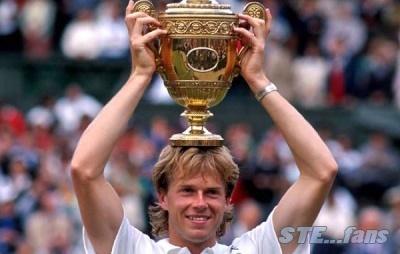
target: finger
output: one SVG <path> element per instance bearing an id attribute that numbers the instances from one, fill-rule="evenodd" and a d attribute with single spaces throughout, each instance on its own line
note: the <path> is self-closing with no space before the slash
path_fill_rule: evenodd
<path id="1" fill-rule="evenodd" d="M 272 24 L 272 15 L 270 9 L 266 9 L 266 24 L 267 34 L 269 34 Z"/>
<path id="2" fill-rule="evenodd" d="M 150 16 L 143 12 L 133 12 L 135 13 L 131 13 L 126 16 L 126 19 L 131 20 L 136 20 L 138 18 L 146 17 Z"/>
<path id="3" fill-rule="evenodd" d="M 240 18 L 248 22 L 253 29 L 256 37 L 263 37 L 265 36 L 266 26 L 266 21 L 262 19 L 256 18 L 254 18 L 250 16 L 242 14 L 239 14 L 239 18 Z"/>
<path id="4" fill-rule="evenodd" d="M 240 21 L 239 23 L 239 27 L 246 28 L 244 29 L 250 30 L 251 27 L 249 23 L 245 21 Z"/>
<path id="5" fill-rule="evenodd" d="M 160 25 L 159 21 L 153 18 L 142 12 L 134 12 L 136 13 L 129 14 L 129 15 L 125 17 L 125 21 L 130 32 L 133 32 L 135 26 L 138 19 L 141 18 L 151 18 L 155 27 L 159 27 Z M 144 28 L 142 24 L 142 32 L 140 32 L 141 35 L 143 31 L 145 27 Z"/>
<path id="6" fill-rule="evenodd" d="M 234 27 L 234 31 L 237 32 L 242 39 L 243 42 L 250 43 L 252 47 L 256 42 L 256 38 L 255 35 L 251 32 L 244 28 L 238 27 Z"/>
<path id="7" fill-rule="evenodd" d="M 125 23 L 127 24 L 128 30 L 130 30 L 129 28 L 134 27 L 134 26 L 136 22 L 137 18 L 144 17 L 148 16 L 145 13 L 141 12 L 136 12 L 134 13 L 128 14 L 125 18 Z"/>
<path id="8" fill-rule="evenodd" d="M 129 0 L 128 4 L 126 8 L 126 16 L 127 16 L 133 12 L 134 2 L 133 0 Z"/>
<path id="9" fill-rule="evenodd" d="M 249 24 L 253 29 L 255 36 L 260 37 L 262 36 L 263 37 L 265 33 L 265 27 L 266 23 L 265 20 L 257 18 L 254 18 L 250 16 L 242 14 L 239 14 L 239 18 L 240 18 Z"/>
<path id="10" fill-rule="evenodd" d="M 155 30 L 148 33 L 142 37 L 143 42 L 146 44 L 151 42 L 159 38 L 159 37 L 167 34 L 167 31 L 162 29 L 159 29 L 159 28 Z"/>
<path id="11" fill-rule="evenodd" d="M 150 25 L 160 26 L 160 22 L 155 19 L 149 16 L 147 16 L 145 17 L 137 18 L 132 32 L 133 32 L 134 35 L 139 36 L 143 34 L 143 29 L 144 31 L 145 26 Z"/>

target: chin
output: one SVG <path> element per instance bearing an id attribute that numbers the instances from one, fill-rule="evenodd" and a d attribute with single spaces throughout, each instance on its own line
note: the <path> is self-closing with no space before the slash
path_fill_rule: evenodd
<path id="1" fill-rule="evenodd" d="M 203 243 L 208 241 L 213 237 L 209 234 L 211 233 L 199 232 L 190 232 L 192 233 L 188 233 L 185 238 L 189 241 L 195 243 Z"/>

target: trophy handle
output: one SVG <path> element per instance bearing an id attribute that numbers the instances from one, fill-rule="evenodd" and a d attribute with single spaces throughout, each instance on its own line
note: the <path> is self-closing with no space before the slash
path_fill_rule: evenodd
<path id="1" fill-rule="evenodd" d="M 143 12 L 152 17 L 157 19 L 158 15 L 153 3 L 149 0 L 140 0 L 136 2 L 135 2 L 132 13 L 133 12 Z M 151 49 L 155 56 L 155 60 L 157 68 L 157 69 L 160 73 L 162 70 L 161 62 L 160 49 L 161 44 L 160 40 L 158 40 L 154 43 L 148 44 L 148 47 Z M 156 29 L 157 28 L 151 25 L 148 27 L 148 31 L 151 31 Z"/>
<path id="2" fill-rule="evenodd" d="M 243 10 L 243 14 L 250 16 L 254 18 L 257 18 L 265 20 L 267 19 L 267 16 L 264 5 L 258 2 L 250 2 L 245 6 Z M 239 60 L 238 65 L 242 61 L 243 57 L 250 47 L 247 45 L 240 48 L 238 56 Z"/>

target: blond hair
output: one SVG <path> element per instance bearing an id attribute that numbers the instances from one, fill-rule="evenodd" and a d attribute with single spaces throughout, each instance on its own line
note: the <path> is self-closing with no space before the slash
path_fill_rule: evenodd
<path id="1" fill-rule="evenodd" d="M 226 147 L 175 147 L 167 146 L 162 151 L 158 161 L 154 166 L 152 178 L 157 192 L 167 192 L 170 184 L 173 179 L 179 178 L 184 179 L 199 174 L 203 176 L 210 174 L 220 178 L 225 185 L 226 199 L 231 196 L 235 185 L 239 176 L 239 170 L 237 165 L 234 161 L 229 151 Z M 149 208 L 150 222 L 152 229 L 153 236 L 163 237 L 168 234 L 168 211 L 164 210 L 157 204 Z M 226 227 L 232 220 L 233 216 L 232 207 L 226 211 L 223 220 L 216 233 L 218 238 L 226 232 Z"/>

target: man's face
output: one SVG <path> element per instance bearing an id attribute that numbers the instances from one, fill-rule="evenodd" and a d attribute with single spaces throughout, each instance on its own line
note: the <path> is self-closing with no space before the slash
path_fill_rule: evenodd
<path id="1" fill-rule="evenodd" d="M 169 215 L 169 237 L 172 244 L 183 246 L 190 244 L 200 244 L 209 247 L 214 245 L 216 240 L 216 233 L 223 219 L 223 215 L 228 208 L 228 201 L 226 197 L 224 185 L 220 177 L 216 177 L 211 175 L 202 175 L 201 174 L 185 179 L 174 179 L 169 185 L 169 189 L 167 193 L 159 193 L 160 204 L 162 208 L 168 211 Z"/>

